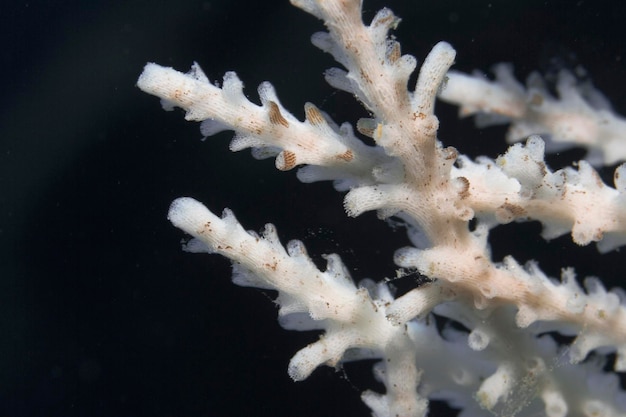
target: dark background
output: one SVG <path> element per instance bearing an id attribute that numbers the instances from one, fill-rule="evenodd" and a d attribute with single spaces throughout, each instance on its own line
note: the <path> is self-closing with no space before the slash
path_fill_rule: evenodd
<path id="1" fill-rule="evenodd" d="M 289 358 L 318 335 L 282 331 L 276 322 L 272 293 L 236 287 L 229 282 L 229 262 L 216 256 L 186 254 L 180 251 L 181 233 L 165 220 L 172 199 L 188 194 L 204 202 L 215 212 L 230 206 L 246 228 L 259 230 L 266 221 L 275 223 L 283 240 L 302 239 L 317 262 L 321 253 L 339 252 L 356 279 L 394 276 L 393 250 L 407 243 L 402 231 L 392 231 L 372 213 L 348 220 L 341 209 L 342 196 L 326 184 L 300 185 L 292 173 L 278 173 L 270 161 L 253 161 L 248 152 L 228 153 L 229 132 L 202 142 L 197 124 L 185 122 L 180 111 L 163 113 L 157 99 L 141 92 L 134 86 L 145 62 L 152 61 L 185 71 L 197 60 L 212 80 L 220 79 L 224 72 L 235 69 L 247 87 L 246 95 L 257 103 L 256 86 L 265 79 L 273 82 L 284 105 L 301 119 L 303 102 L 312 101 L 340 122 L 364 115 L 347 94 L 332 92 L 321 76 L 332 61 L 309 43 L 309 36 L 322 28 L 321 23 L 283 1 L 37 1 L 4 2 L 0 9 L 1 70 L 3 82 L 0 124 L 0 416 L 235 416 L 252 415 L 295 416 L 369 416 L 358 395 L 362 390 L 377 387 L 370 375 L 370 364 L 346 366 L 345 370 L 319 369 L 306 382 L 292 383 L 286 371 Z M 494 62 L 513 62 L 520 78 L 535 70 L 554 71 L 554 59 L 564 65 L 583 65 L 620 114 L 626 114 L 626 48 L 623 44 L 626 3 L 617 1 L 387 1 L 365 1 L 366 18 L 386 4 L 404 19 L 396 33 L 404 49 L 421 60 L 438 40 L 448 40 L 458 51 L 456 68 L 488 70 Z M 521 263 L 536 257 L 549 274 L 557 277 L 561 266 L 576 265 L 580 276 L 623 277 L 624 269 L 620 251 L 599 258 L 594 247 L 576 248 L 567 236 L 547 245 L 540 239 L 538 225 L 508 225 L 493 232 L 494 259 L 512 252 Z M 493 157 L 506 149 L 499 127 L 477 132 L 469 120 L 457 121 L 454 108 L 440 105 L 441 140 L 471 155 L 487 154 Z M 554 164 L 583 155 L 576 151 L 563 154 Z M 610 179 L 613 171 L 607 168 L 601 174 Z"/>

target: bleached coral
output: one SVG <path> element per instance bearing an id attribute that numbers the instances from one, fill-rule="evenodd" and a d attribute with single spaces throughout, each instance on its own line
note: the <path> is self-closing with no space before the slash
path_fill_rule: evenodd
<path id="1" fill-rule="evenodd" d="M 540 134 L 547 140 L 550 150 L 555 151 L 574 146 L 580 146 L 588 149 L 587 160 L 594 165 L 610 165 L 626 159 L 626 119 L 614 113 L 608 100 L 590 84 L 582 84 L 577 82 L 573 74 L 564 70 L 559 73 L 555 88 L 557 96 L 551 94 L 540 74 L 534 73 L 527 79 L 527 88 L 516 80 L 510 65 L 501 64 L 494 67 L 495 80 L 489 80 L 481 74 L 468 75 L 455 71 L 449 71 L 447 87 L 441 91 L 440 99 L 460 106 L 460 116 L 476 115 L 476 123 L 480 126 L 504 123 L 511 123 L 506 140 L 513 143 L 533 134 Z"/>
<path id="2" fill-rule="evenodd" d="M 187 251 L 219 253 L 233 260 L 236 284 L 276 290 L 280 322 L 286 329 L 323 330 L 322 338 L 299 351 L 290 361 L 289 374 L 295 380 L 305 379 L 321 364 L 334 366 L 347 359 L 378 358 L 374 374 L 385 385 L 385 393 L 364 392 L 362 398 L 376 416 L 421 416 L 427 413 L 429 399 L 441 399 L 463 409 L 462 415 L 482 415 L 485 409 L 503 415 L 625 415 L 622 391 L 599 359 L 582 362 L 592 349 L 617 352 L 616 370 L 626 370 L 626 308 L 619 293 L 605 290 L 598 280 L 587 280 L 583 290 L 571 270 L 565 269 L 560 282 L 546 276 L 535 262 L 522 266 L 509 255 L 501 263 L 493 261 L 487 239 L 490 229 L 511 221 L 540 220 L 547 240 L 569 232 L 578 245 L 597 241 L 600 251 L 609 251 L 626 243 L 625 166 L 616 169 L 614 187 L 604 184 L 591 165 L 581 160 L 577 167 L 551 171 L 544 162 L 544 140 L 535 134 L 550 133 L 555 141 L 563 131 L 568 138 L 603 150 L 607 161 L 626 145 L 620 119 L 605 108 L 593 109 L 598 100 L 586 100 L 563 75 L 557 101 L 535 86 L 527 91 L 502 69 L 498 84 L 448 72 L 456 53 L 448 43 L 438 43 L 423 62 L 414 88 L 406 89 L 411 74 L 417 65 L 414 57 L 400 54 L 400 44 L 388 35 L 400 20 L 387 8 L 380 11 L 369 25 L 363 25 L 359 0 L 292 0 L 293 4 L 321 19 L 329 31 L 313 35 L 313 42 L 345 68 L 328 70 L 326 77 L 331 86 L 352 93 L 372 115 L 355 123 L 359 133 L 374 139 L 375 147 L 360 141 L 349 124 L 338 125 L 311 103 L 305 104 L 305 121 L 300 121 L 283 107 L 270 83 L 259 86 L 260 106 L 251 102 L 243 95 L 241 82 L 234 73 L 226 73 L 221 87 L 210 82 L 196 63 L 187 74 L 148 63 L 138 81 L 140 89 L 162 98 L 165 108 L 184 108 L 188 120 L 202 121 L 202 131 L 206 136 L 228 129 L 236 131 L 230 150 L 252 149 L 257 156 L 276 156 L 276 168 L 286 171 L 302 165 L 297 176 L 304 182 L 332 180 L 338 190 L 348 190 L 344 203 L 349 217 L 376 210 L 381 218 L 395 216 L 406 223 L 413 246 L 399 249 L 394 259 L 399 266 L 429 279 L 396 299 L 388 282 L 365 281 L 356 285 L 338 255 L 326 255 L 327 269 L 321 272 L 309 258 L 301 241 L 281 245 L 272 224 L 260 235 L 245 231 L 228 209 L 221 218 L 190 197 L 179 198 L 170 207 L 169 220 L 194 238 L 186 244 Z M 472 160 L 437 140 L 436 96 L 462 104 L 462 113 L 493 112 L 506 115 L 513 123 L 513 129 L 529 137 L 524 144 L 516 144 L 495 160 L 484 157 Z M 430 318 L 432 314 L 462 325 L 468 333 L 448 327 L 439 332 Z M 547 332 L 577 336 L 564 351 Z M 578 116 L 561 118 L 562 108 L 572 109 Z"/>

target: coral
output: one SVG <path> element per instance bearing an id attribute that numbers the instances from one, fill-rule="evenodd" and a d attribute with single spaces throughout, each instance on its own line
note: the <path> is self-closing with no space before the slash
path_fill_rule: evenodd
<path id="1" fill-rule="evenodd" d="M 626 157 L 626 122 L 611 111 L 606 99 L 590 85 L 580 86 L 569 73 L 560 74 L 555 97 L 535 74 L 525 86 L 515 80 L 508 66 L 496 67 L 495 81 L 450 71 L 456 51 L 444 41 L 435 46 L 421 65 L 415 85 L 407 87 L 418 62 L 413 56 L 401 54 L 400 45 L 389 33 L 400 21 L 389 9 L 381 9 L 368 26 L 362 22 L 360 0 L 291 0 L 294 5 L 322 20 L 329 31 L 315 34 L 311 41 L 343 66 L 326 71 L 326 80 L 335 88 L 351 93 L 372 115 L 355 123 L 360 134 L 373 140 L 373 146 L 361 141 L 347 122 L 339 126 L 313 104 L 304 105 L 305 121 L 300 121 L 283 107 L 269 82 L 259 86 L 260 106 L 247 99 L 237 74 L 228 72 L 221 83 L 211 83 L 196 63 L 188 73 L 148 63 L 138 81 L 139 88 L 162 99 L 165 109 L 184 108 L 187 120 L 199 121 L 206 137 L 227 129 L 236 131 L 229 148 L 234 151 L 252 147 L 255 157 L 274 157 L 278 170 L 298 168 L 297 177 L 304 182 L 332 180 L 338 191 L 348 191 L 343 204 L 349 217 L 375 210 L 381 219 L 393 218 L 406 226 L 413 246 L 399 249 L 394 257 L 401 274 L 418 273 L 421 277 L 410 290 L 397 297 L 391 282 L 366 280 L 355 284 L 338 254 L 326 255 L 327 269 L 318 269 L 299 240 L 282 245 L 272 224 L 260 235 L 245 230 L 227 208 L 220 218 L 191 197 L 174 200 L 168 215 L 173 224 L 194 237 L 184 245 L 187 251 L 218 253 L 232 260 L 234 283 L 278 291 L 279 323 L 286 329 L 323 331 L 319 340 L 300 350 L 291 360 L 288 371 L 294 381 L 305 379 L 320 365 L 336 366 L 345 360 L 380 359 L 373 372 L 386 388 L 384 394 L 366 390 L 361 397 L 375 416 L 421 416 L 427 413 L 429 399 L 441 399 L 462 410 L 461 415 L 486 415 L 486 410 L 502 415 L 626 415 L 616 374 L 604 373 L 604 356 L 616 352 L 615 371 L 626 370 L 626 311 L 620 291 L 607 291 L 598 279 L 587 279 L 581 288 L 572 269 L 564 269 L 560 281 L 546 276 L 536 262 L 521 266 L 511 255 L 498 262 L 492 258 L 487 236 L 494 227 L 511 222 L 537 220 L 543 224 L 543 238 L 550 239 L 568 233 L 579 246 L 596 242 L 601 252 L 612 251 L 626 243 L 626 164 L 616 168 L 613 187 L 604 183 L 592 165 L 614 163 Z M 510 122 L 509 141 L 521 140 L 496 159 L 467 157 L 438 141 L 437 97 L 459 105 L 462 115 L 476 115 L 479 123 Z M 564 143 L 587 147 L 591 161 L 552 171 L 544 160 L 547 138 L 549 149 L 562 149 Z M 576 336 L 569 345 L 553 335 Z M 438 328 L 433 317 L 448 324 Z"/>

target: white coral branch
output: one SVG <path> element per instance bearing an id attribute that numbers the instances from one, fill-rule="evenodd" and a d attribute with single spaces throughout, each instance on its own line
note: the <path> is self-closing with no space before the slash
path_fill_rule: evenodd
<path id="1" fill-rule="evenodd" d="M 573 241 L 581 246 L 597 241 L 600 252 L 606 252 L 626 244 L 626 194 L 622 182 L 626 165 L 620 166 L 615 172 L 614 188 L 604 184 L 597 172 L 585 161 L 580 161 L 577 169 L 569 167 L 552 172 L 544 161 L 544 142 L 539 136 L 531 136 L 524 145 L 518 144 L 511 147 L 495 161 L 482 157 L 475 162 L 464 156 L 459 157 L 458 168 L 454 168 L 452 176 L 468 181 L 462 202 L 487 224 L 503 224 L 518 220 L 540 220 L 544 227 L 542 236 L 549 240 L 571 231 Z"/>
<path id="2" fill-rule="evenodd" d="M 440 99 L 460 106 L 460 116 L 475 115 L 478 126 L 487 126 L 492 124 L 511 123 L 506 139 L 511 143 L 522 140 L 530 135 L 537 134 L 548 140 L 549 151 L 554 151 L 573 146 L 585 147 L 591 152 L 586 159 L 594 165 L 611 165 L 626 159 L 626 120 L 612 111 L 607 99 L 590 84 L 579 85 L 571 73 L 564 71 L 560 73 L 556 84 L 557 98 L 550 93 L 540 75 L 535 72 L 530 76 L 526 87 L 517 81 L 510 66 L 501 64 L 494 68 L 495 80 L 491 81 L 479 74 L 471 76 L 455 71 L 449 72 L 446 87 L 440 94 Z"/>
<path id="3" fill-rule="evenodd" d="M 188 73 L 182 73 L 173 69 L 149 63 L 145 67 L 137 82 L 139 88 L 162 99 L 166 108 L 179 107 L 186 110 L 186 120 L 203 121 L 203 133 L 210 135 L 226 130 L 234 130 L 236 134 L 230 145 L 232 151 L 253 147 L 259 157 L 276 156 L 276 167 L 281 170 L 289 170 L 299 165 L 308 164 L 326 167 L 336 172 L 336 178 L 327 171 L 308 175 L 307 180 L 360 178 L 369 176 L 374 165 L 391 162 L 379 149 L 368 147 L 356 138 L 348 126 L 337 129 L 318 108 L 308 102 L 305 106 L 306 121 L 300 122 L 282 107 L 271 84 L 265 82 L 259 86 L 260 106 L 249 101 L 243 93 L 243 84 L 234 72 L 225 73 L 222 87 L 211 84 L 198 65 L 194 64 Z"/>
<path id="4" fill-rule="evenodd" d="M 289 363 L 289 375 L 295 380 L 306 379 L 320 364 L 337 365 L 349 349 L 365 349 L 374 352 L 375 357 L 383 359 L 387 369 L 386 384 L 392 408 L 407 416 L 422 415 L 425 409 L 414 393 L 418 383 L 418 375 L 404 322 L 412 317 L 388 319 L 387 309 L 397 312 L 399 308 L 393 308 L 393 298 L 385 285 L 369 289 L 356 287 L 336 255 L 327 256 L 329 266 L 325 272 L 319 271 L 308 256 L 301 242 L 297 241 L 288 242 L 286 251 L 280 243 L 273 225 L 267 225 L 263 237 L 244 230 L 230 211 L 226 210 L 222 218 L 216 216 L 203 205 L 192 198 L 179 198 L 172 203 L 168 217 L 173 224 L 196 238 L 191 244 L 193 251 L 198 252 L 202 250 L 227 256 L 238 265 L 234 280 L 240 285 L 249 285 L 278 291 L 279 314 L 283 317 L 282 323 L 289 328 L 311 329 L 310 322 L 291 319 L 287 316 L 306 312 L 325 333 L 320 339 L 296 353 Z M 430 309 L 437 301 L 423 304 L 423 309 Z M 417 311 L 423 315 L 427 311 Z"/>

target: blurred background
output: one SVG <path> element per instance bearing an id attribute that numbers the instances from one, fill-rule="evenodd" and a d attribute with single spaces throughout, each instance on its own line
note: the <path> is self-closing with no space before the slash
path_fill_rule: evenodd
<path id="1" fill-rule="evenodd" d="M 320 22 L 282 1 L 225 0 L 207 1 L 192 0 L 62 1 L 6 1 L 0 8 L 0 55 L 4 98 L 0 117 L 0 416 L 237 416 L 248 415 L 299 416 L 369 416 L 358 395 L 365 389 L 381 387 L 371 377 L 371 363 L 319 369 L 306 381 L 294 384 L 285 372 L 291 355 L 319 336 L 312 333 L 297 334 L 279 329 L 271 292 L 236 287 L 229 281 L 230 263 L 217 256 L 186 254 L 179 249 L 183 235 L 166 221 L 167 206 L 178 196 L 194 196 L 216 213 L 229 206 L 247 229 L 260 230 L 265 222 L 275 223 L 283 240 L 302 239 L 318 264 L 323 253 L 339 252 L 355 279 L 394 277 L 393 250 L 408 243 L 401 228 L 394 231 L 372 213 L 348 220 L 342 211 L 342 196 L 328 184 L 299 184 L 293 172 L 277 173 L 272 160 L 254 161 L 246 151 L 235 154 L 228 152 L 229 132 L 202 141 L 198 124 L 184 121 L 182 111 L 163 112 L 157 99 L 140 92 L 134 85 L 146 61 L 185 71 L 197 60 L 211 80 L 220 80 L 225 71 L 236 70 L 251 100 L 257 102 L 256 86 L 266 79 L 273 83 L 283 104 L 302 120 L 304 102 L 312 101 L 339 122 L 356 120 L 365 114 L 348 94 L 334 92 L 323 80 L 323 70 L 333 65 L 330 58 L 309 44 L 310 34 L 323 28 Z M 549 74 L 581 64 L 622 115 L 626 114 L 626 47 L 623 42 L 626 3 L 615 1 L 460 1 L 364 1 L 367 20 L 385 4 L 404 19 L 395 34 L 406 52 L 422 60 L 436 41 L 447 40 L 458 50 L 456 69 L 488 71 L 495 62 L 512 62 L 520 79 L 537 69 Z M 594 247 L 577 248 L 566 235 L 547 246 L 539 236 L 539 225 L 508 225 L 493 232 L 492 241 L 495 260 L 511 253 L 521 262 L 536 258 L 550 275 L 557 277 L 562 266 L 575 265 L 580 276 L 597 275 L 613 286 L 610 277 L 624 277 L 623 255 L 617 251 L 599 258 Z M 457 121 L 455 108 L 440 105 L 441 141 L 473 156 L 484 154 L 494 157 L 505 150 L 502 127 L 476 131 L 471 120 Z M 554 167 L 584 155 L 575 149 L 550 160 Z M 612 179 L 611 168 L 602 171 L 603 178 Z M 400 291 L 415 284 L 398 281 Z"/>

